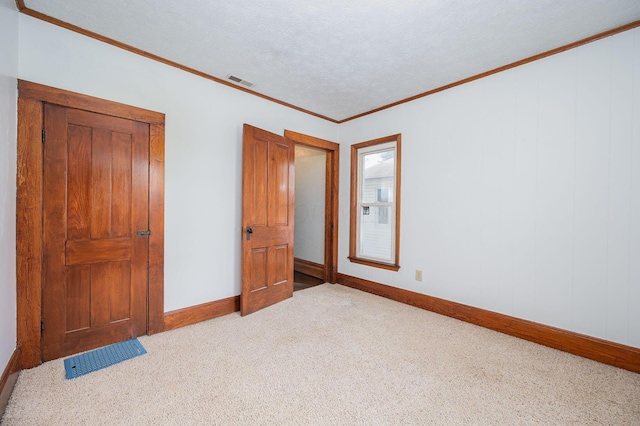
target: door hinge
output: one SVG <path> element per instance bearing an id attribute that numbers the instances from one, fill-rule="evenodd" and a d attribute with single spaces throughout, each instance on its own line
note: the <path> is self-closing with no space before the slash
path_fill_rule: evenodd
<path id="1" fill-rule="evenodd" d="M 45 141 L 45 131 L 46 130 L 42 129 L 42 143 L 46 142 Z"/>
<path id="2" fill-rule="evenodd" d="M 41 319 L 41 333 L 43 333 L 45 329 L 44 323 L 44 319 Z"/>

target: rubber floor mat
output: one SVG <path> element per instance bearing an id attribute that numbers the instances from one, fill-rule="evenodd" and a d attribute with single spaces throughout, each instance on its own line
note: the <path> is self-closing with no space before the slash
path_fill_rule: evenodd
<path id="1" fill-rule="evenodd" d="M 76 378 L 138 356 L 147 353 L 145 349 L 136 338 L 130 340 L 114 344 L 88 352 L 65 359 L 64 364 L 67 379 L 71 379 Z"/>

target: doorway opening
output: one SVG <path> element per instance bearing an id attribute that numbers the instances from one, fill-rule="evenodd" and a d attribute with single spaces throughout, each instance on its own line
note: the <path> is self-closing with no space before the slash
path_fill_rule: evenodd
<path id="1" fill-rule="evenodd" d="M 294 267 L 294 291 L 304 289 L 326 282 L 336 283 L 337 261 L 338 198 L 339 144 L 286 130 L 284 136 L 296 142 L 295 167 L 296 175 Z"/>
<path id="2" fill-rule="evenodd" d="M 322 149 L 296 144 L 295 149 L 295 207 L 294 272 L 294 291 L 305 289 L 325 282 L 324 236 L 325 226 L 325 201 L 326 151 Z"/>

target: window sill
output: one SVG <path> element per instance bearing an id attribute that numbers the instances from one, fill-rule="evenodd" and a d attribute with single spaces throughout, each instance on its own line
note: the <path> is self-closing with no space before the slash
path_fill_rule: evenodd
<path id="1" fill-rule="evenodd" d="M 400 269 L 400 266 L 396 264 L 385 263 L 372 260 L 349 256 L 348 258 L 351 262 L 379 268 L 388 270 L 397 271 Z"/>

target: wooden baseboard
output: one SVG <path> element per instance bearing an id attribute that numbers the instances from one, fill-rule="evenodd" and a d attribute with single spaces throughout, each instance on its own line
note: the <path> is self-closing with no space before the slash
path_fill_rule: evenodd
<path id="1" fill-rule="evenodd" d="M 640 373 L 640 349 L 557 328 L 514 317 L 454 302 L 394 287 L 347 275 L 338 273 L 337 282 L 343 285 L 364 291 L 477 325 L 563 351 L 628 370 L 633 372 Z"/>
<path id="2" fill-rule="evenodd" d="M 164 320 L 164 331 L 167 331 L 204 321 L 235 312 L 240 310 L 240 296 L 235 296 L 227 298 L 165 313 Z"/>
<path id="3" fill-rule="evenodd" d="M 294 270 L 326 281 L 325 274 L 325 269 L 324 265 L 309 261 L 304 259 L 294 258 Z"/>
<path id="4" fill-rule="evenodd" d="M 11 356 L 5 369 L 0 379 L 0 418 L 2 417 L 11 395 L 21 369 L 19 349 L 16 349 Z"/>

